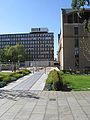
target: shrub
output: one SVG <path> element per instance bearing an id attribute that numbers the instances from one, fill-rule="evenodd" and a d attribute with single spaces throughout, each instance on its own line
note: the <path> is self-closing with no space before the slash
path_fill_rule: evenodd
<path id="1" fill-rule="evenodd" d="M 61 74 L 58 70 L 57 73 L 57 79 L 54 79 L 53 84 L 53 89 L 57 91 L 58 90 L 62 90 L 63 86 L 63 78 L 62 80 Z"/>
<path id="2" fill-rule="evenodd" d="M 25 69 L 21 70 L 19 72 L 15 72 L 8 75 L 3 74 L 5 75 L 0 75 L 0 87 L 2 87 L 9 83 L 18 79 L 19 78 L 24 76 L 25 75 L 29 74 L 31 72 L 29 70 Z"/>
<path id="3" fill-rule="evenodd" d="M 10 81 L 11 83 L 11 77 L 9 76 L 4 76 L 3 78 L 3 82 L 9 83 Z"/>
<path id="4" fill-rule="evenodd" d="M 30 73 L 30 71 L 26 69 L 23 69 L 18 72 L 18 73 L 26 75 Z"/>
<path id="5" fill-rule="evenodd" d="M 3 76 L 0 76 L 0 81 L 4 80 L 3 79 Z"/>
<path id="6" fill-rule="evenodd" d="M 0 81 L 0 88 L 4 87 L 6 84 L 6 82 L 4 81 Z"/>
<path id="7" fill-rule="evenodd" d="M 63 73 L 65 74 L 67 72 L 64 68 Z"/>
<path id="8" fill-rule="evenodd" d="M 62 81 L 61 73 L 55 70 L 52 70 L 49 74 L 47 79 L 46 82 L 46 86 L 48 90 L 61 90 L 63 86 L 63 79 Z"/>
<path id="9" fill-rule="evenodd" d="M 62 71 L 58 71 L 58 72 L 60 76 L 64 74 L 64 72 Z"/>
<path id="10" fill-rule="evenodd" d="M 19 73 L 13 73 L 15 74 L 11 75 L 17 79 L 21 77 L 21 74 Z"/>
<path id="11" fill-rule="evenodd" d="M 14 77 L 11 77 L 11 82 L 14 81 L 18 80 Z"/>

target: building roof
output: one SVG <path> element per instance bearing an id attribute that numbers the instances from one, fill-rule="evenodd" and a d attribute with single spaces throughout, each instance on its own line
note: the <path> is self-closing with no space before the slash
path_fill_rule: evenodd
<path id="1" fill-rule="evenodd" d="M 61 8 L 62 12 L 65 14 L 69 14 L 76 11 L 78 10 L 74 10 L 71 8 Z M 85 8 L 85 11 L 89 11 L 90 13 L 90 8 Z"/>

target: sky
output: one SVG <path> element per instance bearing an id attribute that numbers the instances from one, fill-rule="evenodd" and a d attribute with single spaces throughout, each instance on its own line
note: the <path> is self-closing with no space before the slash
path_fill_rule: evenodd
<path id="1" fill-rule="evenodd" d="M 47 27 L 49 30 L 49 32 L 54 32 L 54 57 L 56 58 L 58 47 L 58 33 L 60 33 L 60 16 L 61 8 L 70 8 L 71 6 L 71 0 L 0 0 L 0 34 L 5 33 L 22 33 L 27 32 L 28 34 L 31 30 L 31 28 L 36 27 L 36 28 L 41 27 Z"/>

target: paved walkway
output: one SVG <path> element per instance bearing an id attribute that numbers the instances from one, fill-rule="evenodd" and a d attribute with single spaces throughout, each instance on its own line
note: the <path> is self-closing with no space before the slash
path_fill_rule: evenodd
<path id="1" fill-rule="evenodd" d="M 0 120 L 90 120 L 90 92 L 57 92 L 49 91 L 51 92 L 43 91 L 1 91 L 0 94 Z"/>
<path id="2" fill-rule="evenodd" d="M 32 86 L 30 90 L 41 90 L 41 92 L 44 88 L 46 80 L 48 76 L 48 75 L 44 73 L 36 83 Z"/>
<path id="3" fill-rule="evenodd" d="M 47 74 L 44 74 L 44 72 L 35 72 L 37 73 L 26 75 L 28 76 L 24 76 L 24 77 L 17 80 L 18 81 L 13 82 L 2 88 L 0 88 L 2 90 L 30 90 L 33 86 L 34 84 L 34 89 L 36 85 L 36 89 L 34 90 L 39 90 L 37 89 L 42 90 L 43 90 L 45 83 L 46 77 L 47 79 Z M 44 86 L 39 86 L 40 84 Z M 39 88 L 37 88 L 38 85 Z"/>
<path id="4" fill-rule="evenodd" d="M 75 92 L 69 92 L 51 91 L 42 91 L 45 84 L 45 81 L 48 75 L 42 72 L 40 73 L 38 72 L 33 75 L 29 75 L 24 77 L 24 78 L 19 80 L 14 83 L 9 84 L 8 86 L 4 87 L 4 89 L 0 89 L 0 120 L 90 120 L 90 93 L 89 91 Z M 52 68 L 48 68 L 46 72 L 47 74 Z"/>

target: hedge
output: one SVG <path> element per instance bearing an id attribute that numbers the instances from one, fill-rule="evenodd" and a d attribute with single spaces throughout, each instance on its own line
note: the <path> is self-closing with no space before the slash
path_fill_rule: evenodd
<path id="1" fill-rule="evenodd" d="M 45 89 L 50 90 L 56 90 L 57 91 L 62 89 L 63 87 L 63 83 L 64 85 L 62 78 L 60 74 L 62 73 L 57 72 L 59 71 L 53 70 L 49 72 L 51 73 L 48 74 L 48 77 L 46 81 Z"/>
<path id="2" fill-rule="evenodd" d="M 26 69 L 22 69 L 24 70 L 21 70 L 17 72 L 12 73 L 8 75 L 1 75 L 0 78 L 0 88 L 3 87 L 9 83 L 14 81 L 24 76 L 25 75 L 30 74 L 28 73 L 32 73 L 28 70 Z"/>

